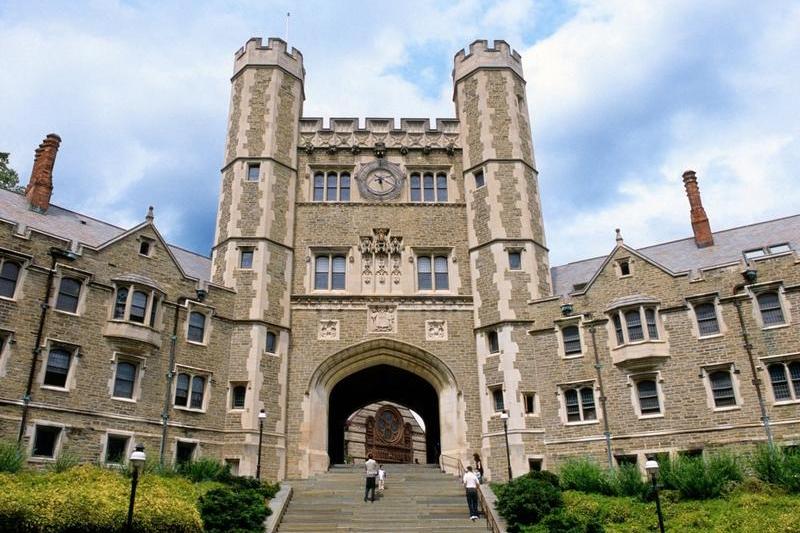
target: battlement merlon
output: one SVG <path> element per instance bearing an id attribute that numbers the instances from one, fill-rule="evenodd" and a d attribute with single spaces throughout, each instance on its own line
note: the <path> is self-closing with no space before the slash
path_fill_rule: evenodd
<path id="1" fill-rule="evenodd" d="M 467 53 L 462 49 L 457 52 L 454 57 L 453 79 L 454 85 L 460 80 L 474 71 L 481 68 L 508 68 L 524 79 L 520 54 L 511 48 L 507 42 L 502 40 L 495 40 L 492 47 L 488 46 L 488 40 L 476 40 L 469 45 L 469 52 Z"/>
<path id="2" fill-rule="evenodd" d="M 233 78 L 243 69 L 248 66 L 276 66 L 286 71 L 300 80 L 304 82 L 305 71 L 303 67 L 303 57 L 301 52 L 293 47 L 289 54 L 286 42 L 278 38 L 269 38 L 267 45 L 263 46 L 262 38 L 249 38 L 244 46 L 235 53 Z"/>
<path id="3" fill-rule="evenodd" d="M 430 119 L 424 118 L 399 118 L 400 128 L 396 127 L 396 118 L 366 118 L 362 128 L 358 118 L 345 118 L 331 117 L 328 122 L 328 127 L 324 127 L 323 118 L 304 117 L 300 119 L 299 129 L 301 134 L 312 134 L 320 132 L 325 133 L 345 134 L 361 133 L 366 134 L 370 133 L 382 135 L 389 134 L 442 134 L 457 135 L 459 131 L 459 120 L 454 118 L 435 118 L 435 127 L 431 127 Z"/>

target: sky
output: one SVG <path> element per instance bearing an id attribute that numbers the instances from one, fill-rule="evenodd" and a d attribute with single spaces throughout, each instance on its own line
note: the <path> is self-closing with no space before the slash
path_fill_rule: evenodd
<path id="1" fill-rule="evenodd" d="M 453 54 L 476 39 L 504 39 L 522 54 L 550 260 L 555 265 L 606 254 L 614 247 L 615 228 L 621 228 L 626 244 L 637 247 L 691 236 L 689 209 L 680 175 L 687 169 L 695 169 L 713 231 L 800 213 L 800 3 L 794 1 L 710 0 L 632 0 L 366 1 L 116 1 L 52 2 L 1 0 L 0 11 L 0 152 L 11 152 L 11 165 L 27 184 L 34 150 L 48 132 L 57 132 L 63 140 L 55 168 L 53 203 L 128 228 L 144 220 L 148 205 L 155 205 L 157 226 L 170 242 L 207 255 L 212 246 L 228 109 L 233 53 L 252 36 L 286 38 L 286 12 L 290 12 L 288 42 L 303 52 L 306 75 L 305 117 L 454 117 L 451 74 Z"/>

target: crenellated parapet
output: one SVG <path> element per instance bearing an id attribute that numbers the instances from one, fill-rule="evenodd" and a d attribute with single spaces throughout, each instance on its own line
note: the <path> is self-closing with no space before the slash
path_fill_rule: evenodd
<path id="1" fill-rule="evenodd" d="M 454 59 L 453 79 L 455 83 L 477 69 L 484 68 L 509 68 L 522 78 L 523 76 L 521 55 L 516 51 L 512 49 L 506 41 L 500 40 L 493 41 L 493 47 L 489 47 L 487 40 L 476 40 L 469 45 L 469 53 L 465 52 L 463 49 L 456 53 Z"/>
<path id="2" fill-rule="evenodd" d="M 303 65 L 303 57 L 301 52 L 293 47 L 289 53 L 286 42 L 278 38 L 269 38 L 265 47 L 261 38 L 251 38 L 235 54 L 233 76 L 237 76 L 241 70 L 247 66 L 276 66 L 283 69 L 300 80 L 304 80 L 305 71 Z"/>
<path id="3" fill-rule="evenodd" d="M 435 120 L 435 127 L 431 127 L 430 119 L 424 118 L 401 118 L 399 129 L 394 118 L 366 118 L 362 128 L 357 118 L 330 118 L 326 128 L 322 118 L 301 118 L 299 125 L 300 137 L 299 148 L 309 150 L 317 149 L 358 151 L 381 144 L 386 148 L 395 149 L 419 149 L 426 150 L 437 149 L 454 150 L 460 147 L 460 134 L 459 121 L 454 119 L 439 118 Z"/>

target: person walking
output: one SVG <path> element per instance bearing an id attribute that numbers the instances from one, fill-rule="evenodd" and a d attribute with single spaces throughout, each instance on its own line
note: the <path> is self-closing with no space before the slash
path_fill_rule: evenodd
<path id="1" fill-rule="evenodd" d="M 375 498 L 376 478 L 378 474 L 378 467 L 377 462 L 373 459 L 373 455 L 370 453 L 366 462 L 365 463 L 365 471 L 366 479 L 364 501 L 366 502 L 369 497 L 371 502 L 374 502 Z"/>
<path id="2" fill-rule="evenodd" d="M 479 478 L 479 480 L 483 480 L 484 471 L 480 455 L 478 453 L 474 453 L 473 456 L 475 467 L 476 472 Z"/>
<path id="3" fill-rule="evenodd" d="M 379 494 L 383 494 L 385 487 L 385 483 L 386 473 L 382 465 L 380 465 L 378 471 L 377 478 L 378 486 L 378 490 Z"/>
<path id="4" fill-rule="evenodd" d="M 463 477 L 463 483 L 465 487 L 467 501 L 470 514 L 470 519 L 473 521 L 477 520 L 478 516 L 478 495 L 477 493 L 480 482 L 477 475 L 473 470 L 472 466 L 468 466 L 466 472 Z"/>

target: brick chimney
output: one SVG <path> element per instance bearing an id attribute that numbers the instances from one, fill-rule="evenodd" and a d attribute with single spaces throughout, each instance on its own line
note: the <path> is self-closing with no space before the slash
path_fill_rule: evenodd
<path id="1" fill-rule="evenodd" d="M 696 245 L 700 248 L 714 245 L 713 238 L 708 218 L 702 204 L 701 198 L 695 171 L 687 170 L 682 175 L 686 191 L 690 205 L 691 222 L 694 234 Z"/>
<path id="2" fill-rule="evenodd" d="M 42 213 L 46 212 L 49 207 L 53 186 L 53 180 L 52 173 L 58 149 L 60 145 L 61 139 L 57 134 L 52 133 L 47 135 L 43 141 L 36 150 L 30 180 L 25 192 L 31 210 Z"/>

